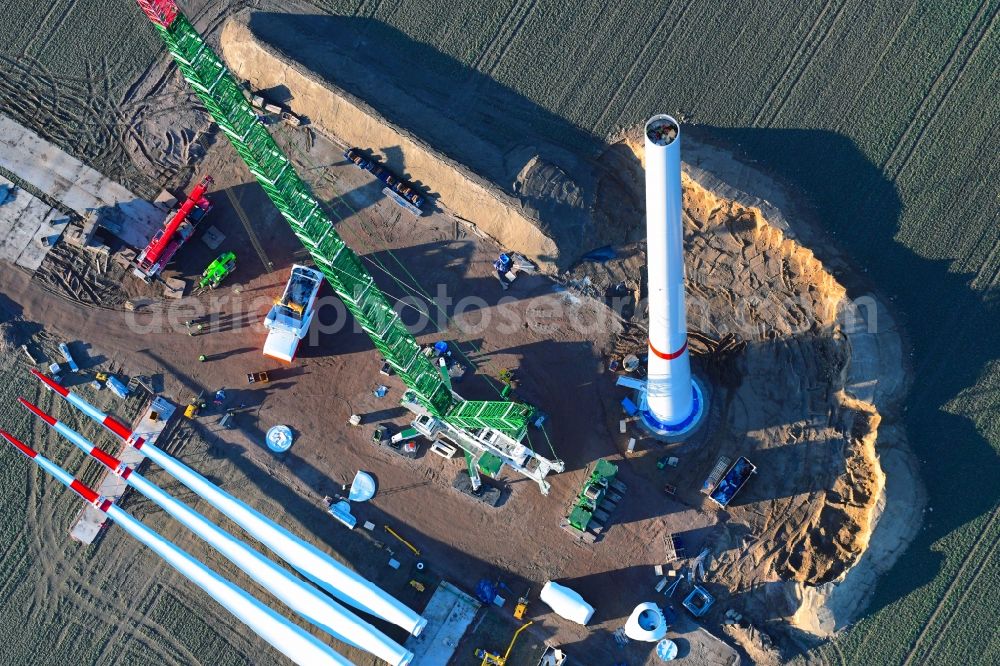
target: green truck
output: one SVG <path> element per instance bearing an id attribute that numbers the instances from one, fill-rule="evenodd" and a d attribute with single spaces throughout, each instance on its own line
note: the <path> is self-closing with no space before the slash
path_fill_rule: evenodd
<path id="1" fill-rule="evenodd" d="M 587 543 L 595 542 L 610 520 L 610 515 L 617 507 L 627 490 L 627 485 L 617 479 L 618 466 L 601 458 L 589 468 L 586 480 L 571 506 L 568 515 L 560 522 L 560 527 Z"/>

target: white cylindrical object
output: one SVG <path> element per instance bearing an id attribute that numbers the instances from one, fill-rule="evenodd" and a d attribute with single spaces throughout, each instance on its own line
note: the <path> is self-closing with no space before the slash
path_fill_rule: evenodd
<path id="1" fill-rule="evenodd" d="M 338 639 L 381 658 L 393 666 L 407 666 L 415 656 L 377 629 L 348 611 L 328 596 L 265 557 L 147 479 L 99 450 L 93 443 L 74 430 L 40 410 L 35 406 L 22 400 L 24 405 L 85 453 L 101 460 L 132 487 L 155 503 L 245 572 L 258 584 L 304 618 Z"/>
<path id="2" fill-rule="evenodd" d="M 371 582 L 344 566 L 234 497 L 147 441 L 140 450 L 179 481 L 312 581 L 342 602 L 399 626 L 416 636 L 427 623 L 424 618 Z"/>
<path id="3" fill-rule="evenodd" d="M 133 472 L 126 476 L 127 483 L 159 506 L 245 572 L 257 583 L 303 617 L 339 640 L 372 654 L 395 666 L 404 666 L 412 661 L 413 655 L 372 626 L 346 610 L 335 601 L 312 586 L 300 580 L 284 568 L 276 564 L 220 528 L 137 473 Z"/>
<path id="4" fill-rule="evenodd" d="M 558 616 L 581 625 L 587 625 L 596 610 L 589 604 L 575 591 L 565 586 L 549 581 L 543 587 L 540 593 L 540 599 L 551 608 Z"/>
<path id="5" fill-rule="evenodd" d="M 656 115 L 645 125 L 645 157 L 649 334 L 649 347 L 647 389 L 647 407 L 657 421 L 668 426 L 681 424 L 692 415 L 694 395 L 687 342 L 684 278 L 680 137 L 679 124 L 669 115 Z"/>
<path id="6" fill-rule="evenodd" d="M 352 662 L 344 658 L 314 637 L 253 597 L 247 592 L 226 580 L 113 504 L 107 511 L 108 516 L 125 531 L 155 552 L 169 564 L 219 603 L 277 650 L 301 666 L 352 666 Z"/>
<path id="7" fill-rule="evenodd" d="M 654 602 L 645 602 L 636 607 L 631 614 L 624 627 L 624 633 L 629 639 L 646 642 L 658 642 L 664 637 L 668 629 L 666 620 L 661 609 Z"/>
<path id="8" fill-rule="evenodd" d="M 366 612 L 402 628 L 418 636 L 428 621 L 374 584 L 221 489 L 196 472 L 140 437 L 114 418 L 102 412 L 77 395 L 41 373 L 32 369 L 32 374 L 57 393 L 99 423 L 134 446 L 179 481 L 233 521 L 290 565 L 331 595 L 348 605 Z"/>
<path id="9" fill-rule="evenodd" d="M 202 563 L 112 503 L 81 484 L 63 469 L 40 455 L 28 455 L 35 463 L 62 483 L 93 503 L 127 533 L 148 547 L 189 580 L 200 588 L 282 654 L 301 666 L 353 666 L 352 662 L 344 658 L 310 634 L 274 611 L 242 589 L 217 574 Z"/>

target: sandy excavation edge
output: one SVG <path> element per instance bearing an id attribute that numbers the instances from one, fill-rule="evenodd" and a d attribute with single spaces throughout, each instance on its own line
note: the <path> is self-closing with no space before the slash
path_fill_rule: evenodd
<path id="1" fill-rule="evenodd" d="M 789 580 L 786 590 L 793 612 L 786 618 L 793 627 L 824 639 L 852 624 L 870 603 L 877 579 L 894 565 L 921 528 L 925 495 L 913 452 L 909 449 L 902 424 L 898 422 L 899 412 L 912 380 L 904 359 L 901 337 L 885 302 L 875 293 L 849 294 L 828 269 L 803 242 L 819 242 L 816 232 L 795 212 L 791 197 L 780 183 L 736 160 L 722 148 L 688 140 L 684 158 L 684 196 L 697 205 L 738 207 L 751 217 L 758 234 L 772 247 L 805 267 L 811 281 L 830 300 L 834 313 L 833 321 L 845 341 L 847 361 L 835 384 L 841 387 L 834 396 L 837 403 L 863 418 L 855 420 L 856 434 L 845 454 L 846 473 L 833 488 L 843 496 L 843 480 L 865 477 L 872 496 L 853 512 L 860 530 L 854 537 L 862 551 L 836 579 L 817 585 Z M 761 663 L 768 663 L 773 654 L 757 653 Z M 740 641 L 754 657 L 754 645 Z"/>
<path id="2" fill-rule="evenodd" d="M 304 68 L 258 38 L 248 26 L 249 15 L 244 13 L 227 20 L 221 34 L 222 51 L 233 72 L 259 90 L 284 86 L 294 95 L 289 104 L 293 111 L 320 126 L 328 133 L 351 145 L 375 150 L 388 167 L 414 181 L 425 183 L 432 188 L 437 200 L 456 216 L 474 222 L 478 228 L 504 246 L 522 253 L 534 260 L 546 271 L 555 271 L 561 251 L 557 243 L 538 228 L 538 221 L 523 214 L 520 202 L 462 165 L 437 152 L 422 140 L 388 121 L 367 103 Z"/>

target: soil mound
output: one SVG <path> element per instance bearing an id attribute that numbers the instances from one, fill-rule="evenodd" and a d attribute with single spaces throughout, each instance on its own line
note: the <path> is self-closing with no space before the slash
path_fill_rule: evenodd
<path id="1" fill-rule="evenodd" d="M 783 218 L 777 227 L 758 208 L 719 194 L 693 178 L 687 167 L 683 179 L 688 321 L 695 370 L 708 379 L 713 390 L 712 434 L 693 451 L 685 451 L 684 466 L 696 480 L 705 477 L 719 456 L 747 455 L 758 467 L 758 474 L 712 530 L 710 581 L 724 584 L 757 623 L 782 618 L 821 636 L 847 624 L 863 606 L 871 589 L 854 584 L 854 579 L 871 577 L 871 562 L 863 558 L 876 531 L 891 548 L 875 548 L 892 562 L 912 535 L 913 520 L 906 519 L 898 529 L 878 524 L 886 505 L 885 478 L 879 459 L 886 447 L 903 447 L 897 428 L 890 427 L 882 443 L 883 407 L 890 410 L 905 388 L 898 337 L 887 314 L 881 321 L 877 335 L 857 311 L 857 302 L 813 254 L 794 237 Z M 567 275 L 571 284 L 586 284 L 593 292 L 625 296 L 618 304 L 625 325 L 611 352 L 615 357 L 646 352 L 645 246 L 642 241 L 614 248 L 614 259 L 582 263 Z M 623 134 L 608 153 L 626 148 L 642 158 L 641 130 Z M 695 487 L 687 492 L 678 484 L 682 502 L 708 509 Z M 641 189 L 642 171 L 639 167 L 619 180 Z M 907 515 L 919 514 L 919 503 L 912 492 Z M 869 309 L 883 316 L 879 304 L 870 298 Z"/>

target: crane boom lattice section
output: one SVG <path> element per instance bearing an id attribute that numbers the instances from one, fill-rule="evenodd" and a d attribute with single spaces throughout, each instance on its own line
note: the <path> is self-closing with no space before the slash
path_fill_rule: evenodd
<path id="1" fill-rule="evenodd" d="M 493 428 L 518 439 L 524 437 L 530 406 L 511 402 L 466 402 L 456 397 L 431 360 L 426 357 L 357 256 L 342 240 L 322 207 L 263 125 L 245 98 L 239 85 L 228 69 L 171 0 L 137 0 L 162 37 L 181 71 L 220 128 L 227 136 L 271 200 L 310 253 L 318 268 L 391 366 L 429 412 L 460 428 Z"/>

